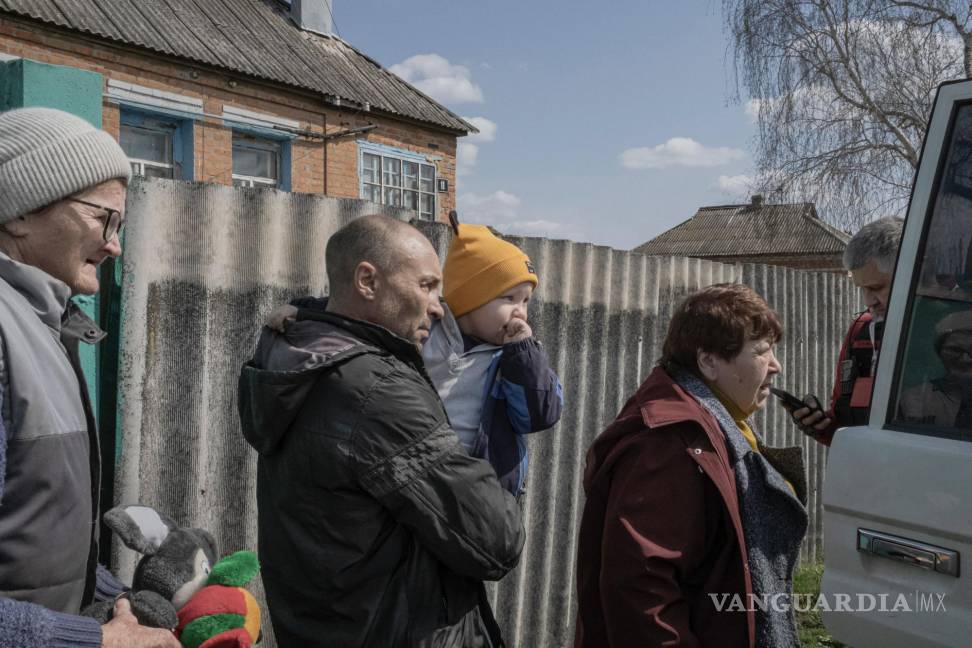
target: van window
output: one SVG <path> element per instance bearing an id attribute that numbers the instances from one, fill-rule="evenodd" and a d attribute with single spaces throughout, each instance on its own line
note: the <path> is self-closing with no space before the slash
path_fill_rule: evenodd
<path id="1" fill-rule="evenodd" d="M 912 289 L 905 347 L 893 392 L 896 396 L 891 414 L 892 427 L 909 432 L 972 441 L 972 105 L 963 105 L 954 114 L 943 166 L 939 172 L 930 215 L 926 222 L 916 281 Z"/>

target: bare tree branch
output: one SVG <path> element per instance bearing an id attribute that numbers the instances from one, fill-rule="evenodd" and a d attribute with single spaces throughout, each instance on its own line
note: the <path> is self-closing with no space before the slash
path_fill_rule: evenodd
<path id="1" fill-rule="evenodd" d="M 891 0 L 891 4 L 897 7 L 914 9 L 916 12 L 930 15 L 932 17 L 924 24 L 929 25 L 937 21 L 943 20 L 949 22 L 956 30 L 960 34 L 964 34 L 962 25 L 958 22 L 956 15 L 949 13 L 938 7 L 935 7 L 933 2 L 923 3 L 900 0 Z"/>
<path id="2" fill-rule="evenodd" d="M 904 209 L 937 85 L 949 79 L 972 77 L 972 3 L 955 0 L 723 0 L 726 27 L 731 37 L 735 100 L 749 98 L 749 110 L 756 115 L 755 162 L 759 188 L 776 199 L 802 201 L 813 198 L 822 216 L 842 229 L 856 228 L 874 216 Z"/>

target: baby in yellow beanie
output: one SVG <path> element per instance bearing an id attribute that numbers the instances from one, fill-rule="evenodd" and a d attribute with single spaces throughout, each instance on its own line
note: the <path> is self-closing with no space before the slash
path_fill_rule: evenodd
<path id="1" fill-rule="evenodd" d="M 469 454 L 489 460 L 504 486 L 518 496 L 523 490 L 527 465 L 526 434 L 551 428 L 559 419 L 562 407 L 562 387 L 541 344 L 534 337 L 527 321 L 529 300 L 539 281 L 535 269 L 527 255 L 514 245 L 497 237 L 485 226 L 452 223 L 456 232 L 443 268 L 444 317 L 435 323 L 422 351 L 427 370 L 443 401 L 453 427 Z"/>

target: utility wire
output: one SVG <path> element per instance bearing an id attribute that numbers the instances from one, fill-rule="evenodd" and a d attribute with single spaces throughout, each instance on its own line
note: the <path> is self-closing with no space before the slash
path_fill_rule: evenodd
<path id="1" fill-rule="evenodd" d="M 331 23 L 336 34 L 341 37 L 340 31 L 336 22 L 332 9 L 332 0 L 324 0 L 326 6 L 331 18 Z"/>

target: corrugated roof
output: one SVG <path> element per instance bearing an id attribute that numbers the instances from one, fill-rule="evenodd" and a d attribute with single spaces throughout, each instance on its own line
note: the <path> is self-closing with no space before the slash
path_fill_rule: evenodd
<path id="1" fill-rule="evenodd" d="M 0 0 L 0 12 L 24 17 L 172 57 L 177 57 L 258 78 L 337 97 L 358 104 L 368 103 L 373 109 L 464 133 L 477 131 L 470 124 L 336 36 L 322 36 L 301 30 L 290 19 L 288 9 L 276 0 Z"/>
<path id="2" fill-rule="evenodd" d="M 839 254 L 843 252 L 851 236 L 818 219 L 813 203 L 769 205 L 765 204 L 757 205 L 751 204 L 703 207 L 690 219 L 632 250 L 646 254 L 703 257 L 734 256 Z"/>

